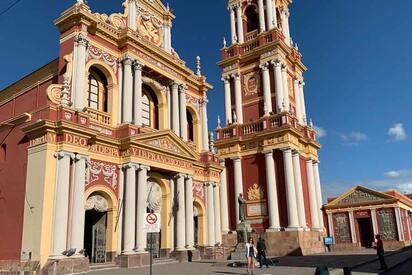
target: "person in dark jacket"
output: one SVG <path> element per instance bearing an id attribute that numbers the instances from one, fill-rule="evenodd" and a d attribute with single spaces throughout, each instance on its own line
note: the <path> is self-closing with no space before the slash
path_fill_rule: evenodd
<path id="1" fill-rule="evenodd" d="M 258 258 L 258 259 L 260 267 L 261 269 L 264 263 L 268 269 L 268 262 L 266 258 L 266 249 L 265 240 L 262 238 L 260 236 L 257 244 Z"/>
<path id="2" fill-rule="evenodd" d="M 384 257 L 384 249 L 382 240 L 380 235 L 378 233 L 376 236 L 377 243 L 376 241 L 376 247 L 378 258 L 380 262 L 381 267 L 379 268 L 382 270 L 387 269 L 387 266 Z"/>

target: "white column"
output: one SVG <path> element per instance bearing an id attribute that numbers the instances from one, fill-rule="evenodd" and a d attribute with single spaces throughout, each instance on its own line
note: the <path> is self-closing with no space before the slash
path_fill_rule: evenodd
<path id="1" fill-rule="evenodd" d="M 129 0 L 128 3 L 128 27 L 135 31 L 137 30 L 137 11 L 136 0 Z"/>
<path id="2" fill-rule="evenodd" d="M 232 109 L 231 96 L 230 77 L 225 77 L 221 79 L 224 83 L 225 99 L 225 124 L 227 125 L 232 123 Z"/>
<path id="3" fill-rule="evenodd" d="M 136 210 L 136 171 L 139 166 L 131 163 L 124 166 L 126 171 L 125 173 L 126 175 L 125 192 L 124 200 L 125 198 L 124 211 L 124 224 L 123 247 L 123 254 L 133 254 L 135 246 L 135 230 L 136 222 L 135 224 Z"/>
<path id="4" fill-rule="evenodd" d="M 267 29 L 270 30 L 275 26 L 275 20 L 276 14 L 274 15 L 273 3 L 271 2 L 274 0 L 266 0 L 266 7 L 267 15 L 266 19 L 267 23 Z"/>
<path id="5" fill-rule="evenodd" d="M 215 229 L 214 225 L 215 221 L 214 212 L 213 205 L 214 207 L 214 200 L 213 195 L 214 197 L 213 191 L 213 187 L 212 183 L 206 183 L 206 185 L 207 213 L 208 223 L 207 221 L 208 229 L 208 240 L 207 242 L 208 246 L 214 246 L 216 242 L 215 241 Z"/>
<path id="6" fill-rule="evenodd" d="M 119 82 L 118 89 L 119 93 L 118 102 L 118 108 L 117 113 L 118 119 L 117 123 L 120 124 L 122 123 L 122 118 L 123 92 L 123 64 L 120 60 L 118 66 L 118 84 Z"/>
<path id="7" fill-rule="evenodd" d="M 237 41 L 236 29 L 235 14 L 234 7 L 230 6 L 228 6 L 228 8 L 230 15 L 230 21 L 231 33 L 231 37 L 232 45 L 236 43 Z"/>
<path id="8" fill-rule="evenodd" d="M 349 216 L 349 220 L 351 235 L 352 243 L 357 243 L 356 230 L 355 224 L 354 215 L 353 211 L 350 211 L 348 212 Z"/>
<path id="9" fill-rule="evenodd" d="M 260 65 L 261 71 L 262 69 L 263 83 L 264 102 L 265 106 L 265 116 L 271 115 L 269 114 L 272 113 L 272 106 L 271 87 L 270 83 L 269 64 L 267 63 Z"/>
<path id="10" fill-rule="evenodd" d="M 220 182 L 221 190 L 220 195 L 221 215 L 221 230 L 224 234 L 229 232 L 230 231 L 229 226 L 229 215 L 228 210 L 229 208 L 228 203 L 227 182 L 225 160 L 220 160 L 220 164 L 223 168 L 223 170 L 220 175 Z"/>
<path id="11" fill-rule="evenodd" d="M 268 4 L 272 6 L 271 12 L 272 10 L 273 17 L 272 15 L 273 19 L 273 27 L 278 27 L 278 21 L 277 14 L 276 10 L 277 12 L 277 6 L 276 8 L 277 4 L 277 0 L 268 0 L 266 1 L 270 1 L 272 2 Z"/>
<path id="12" fill-rule="evenodd" d="M 317 209 L 319 217 L 319 228 L 322 229 L 324 228 L 323 215 L 322 211 L 321 209 L 323 204 L 322 201 L 322 197 L 320 179 L 319 168 L 318 161 L 314 161 L 313 164 L 314 178 L 315 186 L 317 201 Z"/>
<path id="13" fill-rule="evenodd" d="M 307 123 L 306 107 L 305 105 L 304 88 L 305 84 L 304 82 L 300 82 L 299 84 L 301 100 L 300 99 L 302 111 L 302 120 L 305 126 Z"/>
<path id="14" fill-rule="evenodd" d="M 288 74 L 287 69 L 287 65 L 282 65 L 282 73 L 283 89 L 283 93 L 284 99 L 283 97 L 284 103 L 285 111 L 289 112 L 290 110 L 289 91 Z"/>
<path id="15" fill-rule="evenodd" d="M 179 120 L 180 122 L 179 114 L 179 110 L 178 105 L 179 107 L 178 88 L 178 84 L 175 82 L 173 82 L 171 86 L 172 90 L 172 128 L 176 135 L 180 136 L 180 125 Z"/>
<path id="16" fill-rule="evenodd" d="M 74 78 L 72 79 L 73 85 L 73 91 L 72 100 L 75 108 L 81 110 L 84 108 L 85 102 L 85 95 L 86 91 L 84 85 L 86 78 L 86 64 L 87 50 L 89 45 L 89 41 L 87 37 L 83 34 L 78 34 L 75 38 L 75 48 L 74 52 L 75 56 L 74 59 L 75 61 L 73 74 Z"/>
<path id="17" fill-rule="evenodd" d="M 265 20 L 264 5 L 263 0 L 258 0 L 258 6 L 259 20 L 260 32 L 265 32 L 266 30 Z"/>
<path id="18" fill-rule="evenodd" d="M 175 215 L 176 213 L 174 212 L 175 208 L 176 201 L 174 200 L 176 199 L 175 192 L 175 182 L 174 178 L 170 178 L 169 180 L 170 194 L 171 199 L 170 204 L 170 212 L 168 218 L 169 216 L 170 222 L 170 228 L 171 250 L 173 251 L 175 248 L 175 241 L 174 243 L 175 237 L 175 225 L 174 227 L 175 219 Z"/>
<path id="19" fill-rule="evenodd" d="M 372 225 L 374 237 L 374 239 L 376 235 L 379 234 L 378 227 L 376 211 L 376 209 L 371 209 L 370 212 L 371 210 L 371 215 Z"/>
<path id="20" fill-rule="evenodd" d="M 288 229 L 291 230 L 297 230 L 299 227 L 299 223 L 297 207 L 296 198 L 295 183 L 293 171 L 292 150 L 289 148 L 283 150 L 284 164 L 285 183 L 286 189 L 286 198 L 287 202 L 288 222 L 289 222 Z"/>
<path id="21" fill-rule="evenodd" d="M 280 231 L 280 226 L 278 206 L 278 201 L 277 186 L 276 175 L 275 164 L 273 156 L 273 151 L 271 150 L 268 152 L 264 152 L 265 156 L 266 179 L 267 185 L 268 200 L 269 214 L 269 226 L 268 231 Z"/>
<path id="22" fill-rule="evenodd" d="M 75 158 L 74 171 L 74 180 L 72 186 L 72 190 L 73 198 L 72 205 L 71 236 L 70 240 L 71 240 L 70 248 L 76 248 L 77 252 L 84 248 L 84 233 L 85 213 L 84 202 L 85 200 L 84 195 L 85 191 L 86 171 L 86 165 L 88 157 L 83 155 L 77 154 Z"/>
<path id="23" fill-rule="evenodd" d="M 333 221 L 333 215 L 332 213 L 328 213 L 327 215 L 328 219 L 328 222 L 329 234 L 330 232 L 329 236 L 333 238 L 334 242 L 335 242 L 334 228 Z"/>
<path id="24" fill-rule="evenodd" d="M 296 196 L 297 204 L 298 216 L 299 222 L 299 226 L 303 228 L 306 228 L 306 222 L 305 209 L 303 191 L 302 182 L 301 171 L 300 160 L 300 156 L 299 152 L 295 151 L 294 151 L 292 156 L 293 160 L 293 167 L 295 183 Z"/>
<path id="25" fill-rule="evenodd" d="M 398 234 L 399 241 L 404 241 L 404 232 L 402 220 L 401 215 L 400 208 L 398 207 L 397 207 L 393 209 L 395 209 L 395 214 L 397 226 Z"/>
<path id="26" fill-rule="evenodd" d="M 241 159 L 239 158 L 235 158 L 234 160 L 233 158 L 234 168 L 234 177 L 235 185 L 234 187 L 235 191 L 233 195 L 234 195 L 235 208 L 236 212 L 236 223 L 240 223 L 239 218 L 239 209 L 238 198 L 239 194 L 243 193 L 243 185 L 242 170 L 242 166 Z"/>
<path id="27" fill-rule="evenodd" d="M 62 255 L 60 254 L 68 248 L 66 243 L 67 239 L 68 219 L 69 195 L 70 166 L 71 159 L 74 159 L 74 154 L 67 152 L 61 151 L 54 154 L 57 159 L 57 179 L 55 188 L 54 205 L 53 223 L 52 240 L 52 245 L 51 256 L 58 257 Z"/>
<path id="28" fill-rule="evenodd" d="M 288 45 L 292 46 L 291 43 L 290 30 L 289 25 L 289 21 L 290 13 L 288 8 L 286 8 L 285 11 L 285 29 L 286 41 Z"/>
<path id="29" fill-rule="evenodd" d="M 202 103 L 202 146 L 203 151 L 209 151 L 209 147 L 208 128 L 208 124 L 207 109 L 207 105 L 208 101 L 206 97 L 205 97 Z"/>
<path id="30" fill-rule="evenodd" d="M 276 91 L 276 101 L 277 113 L 282 112 L 283 112 L 283 105 L 284 97 L 283 88 L 282 71 L 281 66 L 282 68 L 282 64 L 280 60 L 274 60 L 270 62 L 273 64 L 274 68 L 275 87 Z"/>
<path id="31" fill-rule="evenodd" d="M 186 248 L 190 250 L 194 249 L 194 223 L 193 202 L 193 177 L 191 176 L 187 176 L 186 181 L 185 189 L 186 197 L 185 201 L 186 201 L 185 207 L 186 213 Z"/>
<path id="32" fill-rule="evenodd" d="M 213 205 L 214 211 L 214 218 L 215 220 L 214 225 L 215 239 L 215 243 L 220 243 L 222 242 L 221 235 L 221 219 L 220 212 L 221 214 L 220 195 L 220 188 L 218 184 L 214 183 L 213 185 L 214 197 L 214 207 Z"/>
<path id="33" fill-rule="evenodd" d="M 126 123 L 131 123 L 133 118 L 132 119 L 133 97 L 133 79 L 132 68 L 133 60 L 131 57 L 127 56 L 123 59 L 124 69 L 124 73 L 123 94 L 123 122 Z"/>
<path id="34" fill-rule="evenodd" d="M 147 166 L 141 165 L 138 170 L 137 189 L 137 193 L 136 216 L 136 252 L 144 252 L 146 247 L 146 232 L 142 229 L 144 229 L 144 219 L 146 212 L 146 208 L 147 186 L 148 172 L 151 168 Z"/>
<path id="35" fill-rule="evenodd" d="M 180 135 L 183 140 L 186 141 L 188 140 L 187 118 L 186 103 L 186 92 L 187 88 L 185 86 L 181 85 L 179 87 L 179 96 L 180 102 L 179 106 L 180 114 L 180 130 L 181 134 Z"/>
<path id="36" fill-rule="evenodd" d="M 318 230 L 319 228 L 319 220 L 317 208 L 317 201 L 316 190 L 314 181 L 313 168 L 313 162 L 310 158 L 306 162 L 307 177 L 308 183 L 308 187 L 310 202 L 310 208 L 312 225 L 312 229 Z"/>
<path id="37" fill-rule="evenodd" d="M 171 31 L 172 23 L 170 22 L 166 22 L 164 25 L 164 47 L 165 51 L 166 51 L 170 53 L 172 48 L 171 43 Z"/>
<path id="38" fill-rule="evenodd" d="M 237 33 L 238 43 L 244 43 L 244 34 L 243 27 L 242 10 L 240 4 L 236 4 L 235 7 L 236 11 L 237 27 Z"/>
<path id="39" fill-rule="evenodd" d="M 168 113 L 167 124 L 168 125 L 167 127 L 168 129 L 172 129 L 172 118 L 171 105 L 172 107 L 171 100 L 171 94 L 170 87 L 166 87 L 166 91 L 167 109 L 167 115 Z"/>
<path id="40" fill-rule="evenodd" d="M 118 220 L 116 229 L 117 239 L 117 254 L 120 255 L 122 251 L 123 230 L 123 223 L 124 203 L 124 175 L 123 166 L 119 164 L 119 188 L 118 193 L 119 191 L 118 210 L 117 214 Z"/>
<path id="41" fill-rule="evenodd" d="M 185 234 L 186 236 L 185 224 L 185 178 L 184 174 L 180 174 L 176 175 L 177 182 L 177 186 L 176 190 L 177 194 L 177 201 L 178 207 L 176 215 L 177 230 L 176 239 L 176 249 L 174 250 L 180 251 L 185 250 Z"/>
<path id="42" fill-rule="evenodd" d="M 242 99 L 241 82 L 241 78 L 239 73 L 238 73 L 234 75 L 233 76 L 235 80 L 235 108 L 237 117 L 237 121 L 236 122 L 240 124 L 243 124 L 243 118 Z"/>
<path id="43" fill-rule="evenodd" d="M 299 81 L 298 79 L 294 79 L 294 94 L 296 109 L 296 113 L 295 115 L 299 122 L 299 123 L 303 124 L 302 114 L 301 99 L 299 83 Z"/>
<path id="44" fill-rule="evenodd" d="M 134 64 L 134 124 L 137 126 L 141 127 L 142 125 L 142 112 L 141 114 L 142 108 L 142 73 L 143 65 L 136 61 Z"/>

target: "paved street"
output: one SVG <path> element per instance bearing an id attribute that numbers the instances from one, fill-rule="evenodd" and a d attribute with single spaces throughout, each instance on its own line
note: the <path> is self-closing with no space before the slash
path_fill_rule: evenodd
<path id="1" fill-rule="evenodd" d="M 328 266 L 331 274 L 343 274 L 343 267 L 350 267 L 359 266 L 353 270 L 353 274 L 378 274 L 378 264 L 376 260 L 376 251 L 372 249 L 366 249 L 357 251 L 345 252 L 334 252 L 314 255 L 303 257 L 289 256 L 278 258 L 277 265 L 262 269 L 256 268 L 255 274 L 260 275 L 313 275 L 317 266 Z M 153 268 L 153 275 L 196 275 L 219 274 L 247 274 L 245 267 L 231 267 L 229 262 L 215 261 L 200 261 L 202 262 L 184 263 L 174 263 L 155 265 Z M 408 259 L 412 259 L 412 250 L 408 249 L 404 251 L 398 251 L 393 254 L 389 252 L 386 257 L 389 268 L 399 264 L 399 267 L 393 268 L 385 274 L 402 274 L 409 275 L 409 271 L 412 264 Z M 117 268 L 113 269 L 92 271 L 87 274 L 95 275 L 129 275 L 149 275 L 149 267 L 144 268 L 128 269 L 121 269 Z"/>

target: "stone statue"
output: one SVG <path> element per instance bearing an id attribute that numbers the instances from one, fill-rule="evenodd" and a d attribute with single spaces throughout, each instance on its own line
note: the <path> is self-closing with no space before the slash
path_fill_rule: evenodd
<path id="1" fill-rule="evenodd" d="M 241 192 L 238 197 L 239 211 L 239 218 L 240 222 L 241 222 L 245 221 L 246 217 L 245 219 L 245 207 L 246 201 L 243 197 L 243 195 Z"/>

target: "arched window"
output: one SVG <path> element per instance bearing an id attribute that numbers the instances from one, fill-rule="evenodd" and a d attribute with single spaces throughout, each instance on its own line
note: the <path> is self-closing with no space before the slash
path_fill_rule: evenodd
<path id="1" fill-rule="evenodd" d="M 0 162 L 5 162 L 7 157 L 7 146 L 6 144 L 2 144 L 0 148 Z"/>
<path id="2" fill-rule="evenodd" d="M 102 112 L 108 112 L 108 89 L 107 80 L 105 76 L 99 69 L 93 67 L 89 70 L 88 85 L 88 107 Z"/>
<path id="3" fill-rule="evenodd" d="M 246 8 L 245 13 L 247 20 L 247 32 L 251 32 L 259 29 L 259 16 L 257 11 L 257 7 L 253 5 L 251 5 Z"/>
<path id="4" fill-rule="evenodd" d="M 158 101 L 156 96 L 154 92 L 149 86 L 145 85 L 143 85 L 142 107 L 142 124 L 145 126 L 155 129 L 159 129 L 159 110 Z"/>
<path id="5" fill-rule="evenodd" d="M 188 136 L 188 140 L 190 141 L 194 141 L 194 133 L 193 118 L 191 113 L 187 109 L 187 124 L 188 132 L 187 130 Z"/>

